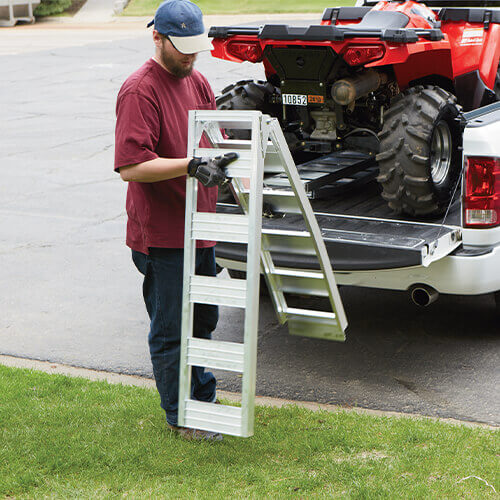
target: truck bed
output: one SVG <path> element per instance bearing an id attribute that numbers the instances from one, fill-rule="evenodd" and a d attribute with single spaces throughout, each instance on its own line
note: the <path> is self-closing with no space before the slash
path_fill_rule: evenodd
<path id="1" fill-rule="evenodd" d="M 460 219 L 460 199 L 455 199 L 444 221 L 444 216 L 425 220 L 411 220 L 407 216 L 395 214 L 387 205 L 380 195 L 380 188 L 375 180 L 356 189 L 350 190 L 344 194 L 340 193 L 327 199 L 311 200 L 333 266 L 336 271 L 353 271 L 397 268 L 424 265 L 450 252 L 450 248 L 458 246 Z M 273 257 L 277 265 L 284 267 L 294 264 L 306 269 L 317 269 L 317 263 L 312 257 L 302 254 L 299 243 L 296 248 L 279 248 L 273 251 Z M 263 218 L 263 232 L 277 230 L 281 231 L 307 229 L 302 226 L 302 217 L 293 214 L 276 212 L 273 216 Z M 246 247 L 240 244 L 230 243 L 219 243 L 216 248 L 217 257 L 224 260 L 244 262 L 246 257 Z M 237 205 L 219 204 L 217 212 L 236 213 L 240 210 Z"/>
<path id="2" fill-rule="evenodd" d="M 339 194 L 330 199 L 320 200 L 312 200 L 312 205 L 315 212 L 357 217 L 368 217 L 374 219 L 380 219 L 396 221 L 402 221 L 410 223 L 444 224 L 458 226 L 461 224 L 460 199 L 456 197 L 455 201 L 450 208 L 445 220 L 444 216 L 415 220 L 404 214 L 396 214 L 389 207 L 386 201 L 380 196 L 381 189 L 376 181 L 372 181 L 359 189 L 343 194 Z"/>

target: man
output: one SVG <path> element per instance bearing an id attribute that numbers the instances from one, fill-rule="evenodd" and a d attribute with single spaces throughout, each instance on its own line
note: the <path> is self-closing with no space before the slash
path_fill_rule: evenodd
<path id="1" fill-rule="evenodd" d="M 198 191 L 198 211 L 215 212 L 217 186 L 225 181 L 224 167 L 231 159 L 213 159 L 187 158 L 188 111 L 192 109 L 215 109 L 215 98 L 207 80 L 193 68 L 197 53 L 211 49 L 211 44 L 204 32 L 201 10 L 188 0 L 170 0 L 161 4 L 148 27 L 154 24 L 153 36 L 155 55 L 125 81 L 118 95 L 115 152 L 115 169 L 128 184 L 126 208 L 128 216 L 126 244 L 132 249 L 132 259 L 139 271 L 144 275 L 143 296 L 151 322 L 148 340 L 155 379 L 169 427 L 188 439 L 221 440 L 220 434 L 177 427 L 179 362 L 181 323 L 186 174 L 197 177 L 201 184 Z M 200 367 L 192 367 L 192 398 L 213 403 L 216 399 L 216 381 L 214 375 Z M 216 306 L 196 304 L 195 308 L 194 335 L 209 339 L 218 322 L 218 310 Z M 215 276 L 214 241 L 197 241 L 196 274 Z"/>

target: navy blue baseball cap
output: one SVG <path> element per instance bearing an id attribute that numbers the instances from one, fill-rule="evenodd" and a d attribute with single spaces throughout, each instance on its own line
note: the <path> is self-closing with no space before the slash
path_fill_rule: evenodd
<path id="1" fill-rule="evenodd" d="M 205 33 L 201 10 L 197 5 L 188 0 L 167 0 L 160 5 L 156 11 L 154 20 L 149 23 L 148 27 L 154 25 L 154 29 L 163 35 L 168 37 L 171 42 L 178 51 L 184 54 L 191 54 L 203 51 L 212 50 L 212 45 L 210 40 Z"/>

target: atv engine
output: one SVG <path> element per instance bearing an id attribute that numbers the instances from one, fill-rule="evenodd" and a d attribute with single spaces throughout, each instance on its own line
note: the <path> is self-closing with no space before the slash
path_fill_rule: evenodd
<path id="1" fill-rule="evenodd" d="M 373 153 L 378 152 L 378 142 L 374 135 L 382 128 L 383 108 L 398 91 L 397 85 L 389 74 L 373 69 L 365 70 L 351 67 L 329 47 L 266 47 L 264 55 L 276 71 L 268 80 L 276 86 L 274 93 L 268 97 L 270 103 L 283 105 L 278 116 L 285 130 L 293 133 L 296 139 L 291 145 L 293 152 L 328 153 L 335 149 L 345 149 L 344 139 L 355 135 L 351 141 L 362 136 L 370 138 L 359 142 L 360 148 Z"/>

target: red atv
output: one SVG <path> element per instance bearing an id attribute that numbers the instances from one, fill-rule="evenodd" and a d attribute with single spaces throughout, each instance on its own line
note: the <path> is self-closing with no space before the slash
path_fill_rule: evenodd
<path id="1" fill-rule="evenodd" d="M 258 109 L 279 119 L 296 162 L 300 163 L 339 151 L 352 150 L 376 157 L 378 164 L 377 180 L 382 187 L 382 195 L 394 211 L 415 216 L 438 215 L 446 209 L 459 181 L 461 158 L 460 109 L 471 110 L 500 99 L 500 10 L 484 8 L 448 8 L 448 4 L 461 5 L 462 0 L 429 0 L 426 5 L 417 1 L 385 0 L 373 6 L 326 8 L 320 25 L 293 27 L 285 25 L 267 25 L 259 27 L 212 27 L 209 34 L 213 39 L 213 56 L 231 61 L 263 63 L 267 81 L 243 81 L 227 87 L 217 99 L 218 109 Z M 475 5 L 499 5 L 498 1 L 469 1 Z M 238 130 L 232 136 L 238 139 Z"/>

